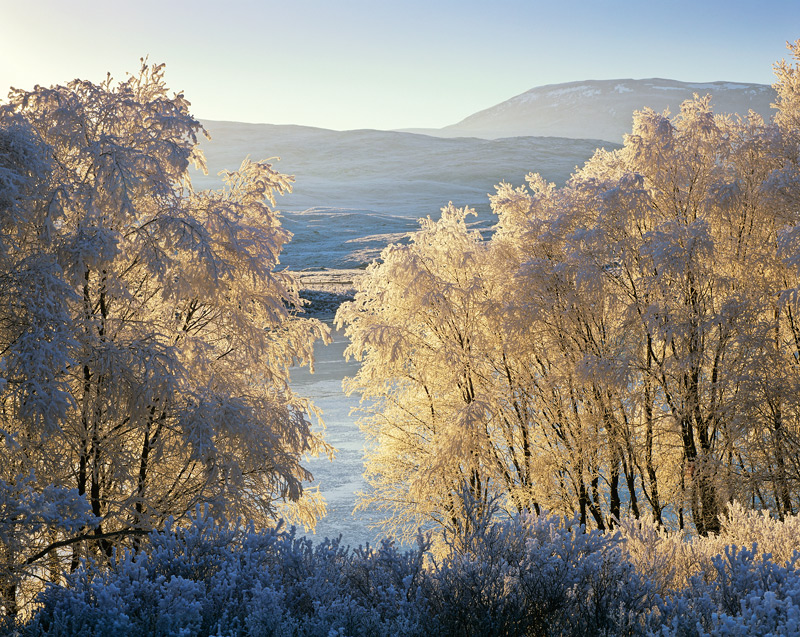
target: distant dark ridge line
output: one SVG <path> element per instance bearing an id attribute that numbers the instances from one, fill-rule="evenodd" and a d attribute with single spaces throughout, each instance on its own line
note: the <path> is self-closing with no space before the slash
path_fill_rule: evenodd
<path id="1" fill-rule="evenodd" d="M 214 127 L 218 125 L 244 127 L 260 127 L 280 129 L 304 129 L 310 132 L 339 134 L 344 135 L 358 133 L 396 134 L 420 136 L 445 143 L 451 140 L 475 140 L 479 142 L 491 144 L 516 139 L 528 139 L 546 141 L 560 141 L 572 143 L 585 142 L 599 144 L 614 144 L 621 147 L 621 144 L 607 139 L 587 137 L 573 137 L 554 135 L 510 135 L 503 137 L 486 138 L 468 134 L 447 136 L 431 134 L 422 131 L 444 131 L 454 125 L 449 125 L 438 129 L 432 128 L 373 129 L 369 128 L 362 128 L 342 130 L 296 124 L 278 124 L 263 122 L 242 122 L 230 120 L 215 120 L 200 118 L 201 124 L 207 128 L 213 139 Z"/>

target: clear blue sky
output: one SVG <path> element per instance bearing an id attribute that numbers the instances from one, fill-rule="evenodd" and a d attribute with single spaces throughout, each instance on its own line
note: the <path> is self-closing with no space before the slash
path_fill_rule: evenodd
<path id="1" fill-rule="evenodd" d="M 0 96 L 5 97 L 8 87 L 31 88 L 80 78 L 102 81 L 107 71 L 120 78 L 137 68 L 140 56 L 166 63 L 169 87 L 184 91 L 199 118 L 285 124 L 291 123 L 339 129 L 365 128 L 442 127 L 536 86 L 577 80 L 657 77 L 700 82 L 719 80 L 772 84 L 772 63 L 786 55 L 785 42 L 800 38 L 800 0 L 687 0 L 655 2 L 648 0 L 526 0 L 420 0 L 286 0 L 282 2 L 248 0 L 0 0 Z"/>

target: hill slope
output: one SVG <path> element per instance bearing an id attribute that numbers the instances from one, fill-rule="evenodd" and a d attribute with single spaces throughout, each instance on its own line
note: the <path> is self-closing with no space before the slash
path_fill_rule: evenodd
<path id="1" fill-rule="evenodd" d="M 201 187 L 216 187 L 219 183 L 218 171 L 236 169 L 244 157 L 255 159 L 281 157 L 275 164 L 279 171 L 297 176 L 292 193 L 279 199 L 278 208 L 284 213 L 284 225 L 296 235 L 281 256 L 282 263 L 293 268 L 334 267 L 341 268 L 355 267 L 374 258 L 382 247 L 418 227 L 417 218 L 429 216 L 437 218 L 441 207 L 452 201 L 456 206 L 472 206 L 480 214 L 471 220 L 478 228 L 487 228 L 495 222 L 489 211 L 488 195 L 501 180 L 520 185 L 528 172 L 537 172 L 562 185 L 578 165 L 582 165 L 599 145 L 611 149 L 616 145 L 594 140 L 524 137 L 494 140 L 470 138 L 448 139 L 398 132 L 369 130 L 339 131 L 297 126 L 204 121 L 213 139 L 202 143 L 209 169 L 209 176 L 194 175 L 194 182 Z"/>

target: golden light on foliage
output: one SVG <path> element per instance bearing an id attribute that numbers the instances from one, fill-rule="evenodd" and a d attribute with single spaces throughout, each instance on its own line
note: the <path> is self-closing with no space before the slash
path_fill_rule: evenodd
<path id="1" fill-rule="evenodd" d="M 468 504 L 484 506 L 501 496 L 508 513 L 545 510 L 579 518 L 582 524 L 608 530 L 623 515 L 652 515 L 659 523 L 704 534 L 718 532 L 724 504 L 734 500 L 785 515 L 800 509 L 800 330 L 798 296 L 800 174 L 798 167 L 800 90 L 798 65 L 777 64 L 778 111 L 774 121 L 714 115 L 709 96 L 688 100 L 675 116 L 646 109 L 636 113 L 623 147 L 611 153 L 600 149 L 561 189 L 532 174 L 525 188 L 502 183 L 490 200 L 499 222 L 488 242 L 465 225 L 466 210 L 445 208 L 439 221 L 426 220 L 407 246 L 390 246 L 367 271 L 354 301 L 340 307 L 337 319 L 353 342 L 348 352 L 363 363 L 347 387 L 370 401 L 362 426 L 370 443 L 366 474 L 370 487 L 361 504 L 384 510 L 386 531 L 407 539 L 422 525 L 457 533 Z M 800 41 L 790 47 L 797 62 Z"/>

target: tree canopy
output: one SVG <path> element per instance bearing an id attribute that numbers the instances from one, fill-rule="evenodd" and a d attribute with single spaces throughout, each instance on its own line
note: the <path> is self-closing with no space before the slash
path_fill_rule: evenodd
<path id="1" fill-rule="evenodd" d="M 362 426 L 372 443 L 367 462 L 368 489 L 363 502 L 384 509 L 386 530 L 405 538 L 420 526 L 458 530 L 463 508 L 502 500 L 508 513 L 547 509 L 603 530 L 617 524 L 622 515 L 652 515 L 660 524 L 705 534 L 717 532 L 726 503 L 735 500 L 785 516 L 800 509 L 800 336 L 798 284 L 800 220 L 798 42 L 789 47 L 796 62 L 776 64 L 777 113 L 770 123 L 751 113 L 745 118 L 714 115 L 710 95 L 686 101 L 676 115 L 645 109 L 634 114 L 632 130 L 619 151 L 600 150 L 560 188 L 532 174 L 523 188 L 502 183 L 490 200 L 499 222 L 488 241 L 465 225 L 467 210 L 443 209 L 440 221 L 425 220 L 408 245 L 391 245 L 366 272 L 354 301 L 341 307 L 336 318 L 353 341 L 348 352 L 363 364 L 347 387 L 367 398 Z"/>
<path id="2" fill-rule="evenodd" d="M 15 591 L 27 572 L 43 569 L 46 556 L 51 579 L 85 555 L 107 556 L 116 542 L 162 527 L 168 518 L 182 519 L 202 504 L 218 514 L 243 515 L 263 526 L 276 516 L 281 502 L 299 503 L 306 522 L 320 513 L 321 502 L 302 498 L 302 482 L 312 477 L 300 462 L 305 454 L 331 451 L 307 419 L 312 406 L 288 388 L 289 366 L 312 363 L 314 340 L 327 337 L 327 327 L 303 316 L 294 277 L 278 268 L 281 248 L 290 238 L 274 208 L 276 194 L 290 191 L 292 180 L 265 162 L 244 161 L 239 170 L 224 175 L 224 187 L 217 191 L 194 191 L 189 178 L 189 165 L 204 168 L 197 138 L 205 133 L 182 94 L 168 95 L 162 66 L 143 62 L 139 72 L 116 84 L 110 76 L 100 85 L 78 79 L 63 86 L 12 91 L 0 110 L 0 418 L 4 449 L 0 457 L 0 560 L 6 611 L 13 610 Z"/>

